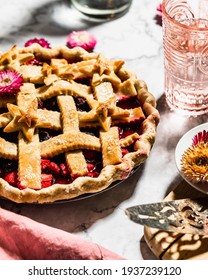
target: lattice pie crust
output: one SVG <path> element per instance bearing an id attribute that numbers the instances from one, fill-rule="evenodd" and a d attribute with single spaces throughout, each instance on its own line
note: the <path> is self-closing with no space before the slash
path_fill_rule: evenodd
<path id="1" fill-rule="evenodd" d="M 89 53 L 81 48 L 58 47 L 50 49 L 44 48 L 36 43 L 28 47 L 20 48 L 16 46 L 0 57 L 0 70 L 10 69 L 22 74 L 24 83 L 17 95 L 0 98 L 0 107 L 5 109 L 0 115 L 0 126 L 4 134 L 16 133 L 17 141 L 9 141 L 2 136 L 0 140 L 0 158 L 18 161 L 18 177 L 19 187 L 12 186 L 4 179 L 0 177 L 0 196 L 19 203 L 44 203 L 71 199 L 81 195 L 98 192 L 108 187 L 114 182 L 128 178 L 134 169 L 146 160 L 155 141 L 156 131 L 159 120 L 159 114 L 156 108 L 156 100 L 148 90 L 145 82 L 138 80 L 135 74 L 125 69 L 123 60 L 108 60 L 103 54 Z M 55 158 L 62 154 L 72 179 L 60 184 L 60 180 L 47 187 L 42 188 L 41 160 Z M 102 167 L 97 176 L 89 176 L 88 162 L 84 155 L 83 150 L 96 151 L 102 154 Z M 119 126 L 130 128 L 133 122 L 137 123 L 138 131 L 133 131 L 119 138 Z M 40 142 L 39 131 L 45 129 L 55 131 L 56 135 Z M 57 104 L 57 111 L 39 107 L 40 100 L 46 104 L 52 98 Z M 83 100 L 90 108 L 86 111 L 78 109 L 76 103 L 77 98 Z M 39 65 L 33 65 L 28 62 L 37 57 L 44 62 Z M 125 106 L 125 100 L 132 100 L 136 100 L 138 105 Z M 119 106 L 119 100 L 124 100 L 124 106 Z M 97 128 L 98 135 L 89 132 Z"/>

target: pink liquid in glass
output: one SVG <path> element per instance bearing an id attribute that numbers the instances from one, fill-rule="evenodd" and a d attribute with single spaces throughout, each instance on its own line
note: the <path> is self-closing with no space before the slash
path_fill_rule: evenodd
<path id="1" fill-rule="evenodd" d="M 192 14 L 185 6 L 185 4 L 181 6 L 179 4 L 171 9 L 171 4 L 182 1 L 176 0 L 163 0 L 163 37 L 164 55 L 165 77 L 165 93 L 167 102 L 172 109 L 184 114 L 193 115 L 203 114 L 208 112 L 208 21 L 201 19 L 194 19 Z M 168 11 L 172 13 L 169 16 Z"/>

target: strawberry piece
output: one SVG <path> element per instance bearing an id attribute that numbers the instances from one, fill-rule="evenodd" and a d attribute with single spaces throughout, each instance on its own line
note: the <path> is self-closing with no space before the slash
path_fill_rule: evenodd
<path id="1" fill-rule="evenodd" d="M 48 169 L 48 168 L 50 164 L 50 160 L 46 159 L 41 159 L 41 170 L 44 171 L 47 169 Z"/>
<path id="2" fill-rule="evenodd" d="M 141 129 L 140 122 L 136 121 L 129 124 L 129 125 L 124 127 L 123 125 L 119 126 L 119 139 L 124 138 L 136 132 L 136 133 L 141 134 Z"/>
<path id="3" fill-rule="evenodd" d="M 40 58 L 34 58 L 30 60 L 25 63 L 26 65 L 30 65 L 41 66 L 43 65 L 43 60 L 42 62 Z"/>
<path id="4" fill-rule="evenodd" d="M 118 104 L 120 102 L 125 102 L 129 100 L 131 97 L 132 96 L 121 95 L 117 95 L 116 99 Z"/>
<path id="5" fill-rule="evenodd" d="M 96 166 L 92 163 L 87 163 L 88 172 L 89 170 L 90 172 L 94 170 L 95 170 Z"/>
<path id="6" fill-rule="evenodd" d="M 122 150 L 122 156 L 124 156 L 130 152 L 126 149 L 124 148 L 120 149 Z"/>
<path id="7" fill-rule="evenodd" d="M 50 173 L 59 174 L 60 172 L 60 167 L 54 162 L 49 161 L 51 160 L 46 159 L 42 159 L 41 162 L 41 170 L 47 172 L 45 173 Z"/>
<path id="8" fill-rule="evenodd" d="M 13 186 L 17 186 L 18 182 L 18 178 L 17 171 L 15 171 L 8 173 L 4 178 L 4 180 L 8 182 L 9 184 Z"/>
<path id="9" fill-rule="evenodd" d="M 60 166 L 61 173 L 64 177 L 65 176 L 69 175 L 69 171 L 66 163 L 61 163 Z"/>
<path id="10" fill-rule="evenodd" d="M 53 175 L 51 174 L 43 174 L 45 173 L 41 174 L 41 184 L 42 188 L 46 188 L 52 185 L 53 181 Z"/>
<path id="11" fill-rule="evenodd" d="M 92 177 L 98 177 L 99 175 L 99 173 L 98 172 L 94 170 L 95 171 L 91 171 L 87 173 L 87 176 Z"/>
<path id="12" fill-rule="evenodd" d="M 60 172 L 60 167 L 58 166 L 59 165 L 54 162 L 50 162 L 48 168 L 52 173 L 59 174 Z"/>
<path id="13" fill-rule="evenodd" d="M 18 180 L 17 187 L 21 190 L 22 190 L 26 188 L 27 187 L 23 186 Z"/>

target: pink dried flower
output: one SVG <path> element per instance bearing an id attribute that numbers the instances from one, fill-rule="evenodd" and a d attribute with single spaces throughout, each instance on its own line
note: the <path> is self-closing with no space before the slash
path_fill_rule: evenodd
<path id="1" fill-rule="evenodd" d="M 162 26 L 162 4 L 158 4 L 157 8 L 156 6 L 157 13 L 155 17 L 156 23 L 161 26 Z"/>
<path id="2" fill-rule="evenodd" d="M 20 88 L 23 84 L 23 79 L 22 75 L 13 70 L 4 70 L 0 71 L 0 96 L 7 96 L 16 95 Z"/>
<path id="3" fill-rule="evenodd" d="M 93 34 L 92 34 L 87 31 L 74 31 L 70 33 L 67 38 L 67 46 L 71 48 L 76 47 L 81 47 L 89 52 L 93 50 L 97 42 Z"/>
<path id="4" fill-rule="evenodd" d="M 47 41 L 43 38 L 38 38 L 40 39 L 36 38 L 34 38 L 29 40 L 25 43 L 25 47 L 29 46 L 35 43 L 39 44 L 40 45 L 45 48 L 50 48 L 50 45 L 48 41 Z"/>
<path id="5" fill-rule="evenodd" d="M 194 137 L 192 140 L 193 145 L 195 146 L 199 143 L 202 142 L 207 143 L 208 141 L 208 131 L 202 130 L 204 131 L 200 132 L 196 135 Z"/>
<path id="6" fill-rule="evenodd" d="M 157 9 L 157 15 L 160 17 L 162 17 L 162 4 L 161 3 L 157 6 L 156 11 Z"/>

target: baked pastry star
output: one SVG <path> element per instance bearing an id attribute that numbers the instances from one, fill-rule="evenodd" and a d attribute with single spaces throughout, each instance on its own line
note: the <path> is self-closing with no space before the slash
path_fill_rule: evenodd
<path id="1" fill-rule="evenodd" d="M 35 96 L 31 95 L 27 95 L 27 96 L 19 94 L 18 97 L 17 105 L 11 104 L 7 104 L 8 111 L 12 117 L 12 118 L 9 123 L 8 123 L 4 129 L 4 132 L 9 133 L 17 131 L 22 131 L 24 135 L 28 141 L 32 141 L 32 137 L 33 137 L 38 118 L 37 113 L 37 100 Z"/>

